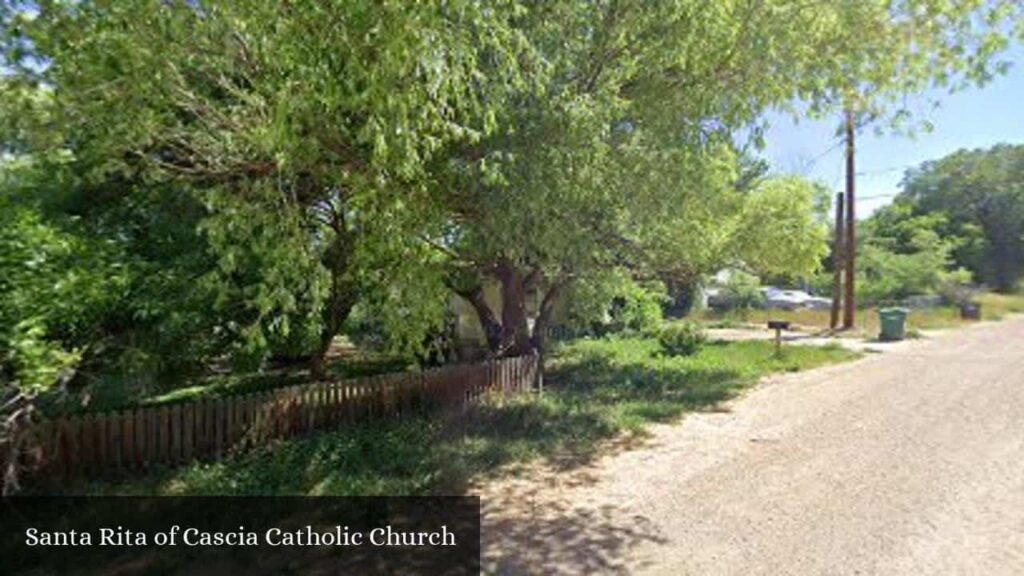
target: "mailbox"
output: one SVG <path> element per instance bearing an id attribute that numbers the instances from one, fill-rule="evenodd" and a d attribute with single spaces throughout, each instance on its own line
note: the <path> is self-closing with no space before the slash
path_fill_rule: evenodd
<path id="1" fill-rule="evenodd" d="M 769 329 L 775 330 L 775 352 L 776 356 L 781 356 L 781 348 L 782 342 L 781 331 L 790 329 L 790 322 L 787 321 L 771 320 L 767 324 Z"/>

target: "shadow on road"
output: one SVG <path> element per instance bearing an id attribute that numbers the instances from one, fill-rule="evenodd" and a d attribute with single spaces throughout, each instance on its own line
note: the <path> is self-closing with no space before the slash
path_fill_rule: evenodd
<path id="1" fill-rule="evenodd" d="M 486 572 L 499 574 L 552 573 L 556 566 L 559 573 L 578 574 L 625 574 L 640 567 L 633 563 L 627 568 L 624 561 L 631 549 L 645 543 L 663 543 L 667 541 L 650 520 L 637 514 L 629 514 L 613 506 L 602 506 L 595 509 L 572 507 L 565 503 L 545 504 L 543 509 L 531 508 L 531 501 L 519 498 L 491 500 L 485 508 L 482 550 L 482 566 Z M 499 520 L 489 519 L 487 511 L 501 507 L 503 517 Z"/>

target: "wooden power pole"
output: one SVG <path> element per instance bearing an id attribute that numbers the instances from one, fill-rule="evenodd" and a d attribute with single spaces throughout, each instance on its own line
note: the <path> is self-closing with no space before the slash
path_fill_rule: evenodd
<path id="1" fill-rule="evenodd" d="M 844 228 L 844 193 L 836 193 L 834 242 L 832 256 L 833 271 L 832 302 L 830 322 L 830 328 L 834 330 L 839 327 L 843 289 L 842 282 L 843 270 L 846 264 L 844 255 L 843 240 L 846 232 Z"/>
<path id="2" fill-rule="evenodd" d="M 856 224 L 855 213 L 855 154 L 854 115 L 852 110 L 847 108 L 845 122 L 846 146 L 846 208 L 846 236 L 844 246 L 844 251 L 846 267 L 845 272 L 845 282 L 843 326 L 846 330 L 854 327 L 856 306 L 855 293 Z"/>

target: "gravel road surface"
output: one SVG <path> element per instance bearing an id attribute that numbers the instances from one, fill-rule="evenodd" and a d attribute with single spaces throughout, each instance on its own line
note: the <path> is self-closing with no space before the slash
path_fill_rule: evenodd
<path id="1" fill-rule="evenodd" d="M 849 363 L 804 373 L 771 378 L 720 410 L 693 415 L 676 424 L 656 426 L 640 446 L 611 447 L 605 455 L 589 463 L 537 467 L 518 477 L 488 482 L 478 488 L 484 507 L 483 541 L 485 570 L 498 573 L 784 574 L 937 574 L 1024 575 L 1024 318 L 956 331 Z"/>

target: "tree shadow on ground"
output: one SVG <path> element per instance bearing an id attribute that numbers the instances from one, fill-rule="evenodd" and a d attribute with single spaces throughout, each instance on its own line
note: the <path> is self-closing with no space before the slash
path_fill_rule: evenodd
<path id="1" fill-rule="evenodd" d="M 672 421 L 685 412 L 711 409 L 735 395 L 750 378 L 740 371 L 712 363 L 649 362 L 597 357 L 564 362 L 548 374 L 544 393 L 513 396 L 493 394 L 458 411 L 377 420 L 300 439 L 278 442 L 219 461 L 158 473 L 149 478 L 106 489 L 117 493 L 212 494 L 244 495 L 265 494 L 332 494 L 343 495 L 463 493 L 476 481 L 500 469 L 515 473 L 514 465 L 542 459 L 565 471 L 580 468 L 601 454 L 632 448 L 643 439 L 643 428 L 646 423 Z"/>
<path id="2" fill-rule="evenodd" d="M 618 363 L 597 357 L 563 366 L 548 374 L 544 396 L 525 398 L 490 397 L 469 407 L 446 425 L 438 449 L 444 456 L 445 467 L 440 478 L 446 489 L 456 491 L 463 489 L 476 475 L 509 463 L 543 457 L 562 470 L 577 469 L 601 454 L 635 447 L 646 423 L 673 421 L 685 412 L 712 408 L 735 395 L 745 382 L 741 373 L 731 369 L 704 367 L 682 369 L 673 365 L 655 366 L 639 363 Z M 608 442 L 617 437 L 625 441 Z"/>
<path id="3" fill-rule="evenodd" d="M 625 574 L 643 566 L 626 565 L 629 551 L 645 543 L 664 544 L 668 541 L 647 517 L 631 513 L 610 505 L 593 508 L 576 507 L 565 503 L 545 503 L 544 509 L 531 509 L 522 503 L 497 500 L 485 505 L 482 538 L 482 567 L 486 573 L 503 574 L 537 574 L 554 572 L 572 574 Z M 500 519 L 489 512 L 496 510 L 501 510 Z"/>
<path id="4" fill-rule="evenodd" d="M 566 366 L 551 374 L 549 380 L 555 393 L 584 402 L 594 402 L 605 405 L 628 403 L 645 403 L 656 413 L 664 413 L 671 418 L 677 416 L 683 411 L 706 407 L 731 398 L 747 381 L 743 374 L 734 368 L 715 366 L 683 366 L 667 363 L 618 362 L 610 358 L 592 357 L 575 364 Z"/>

